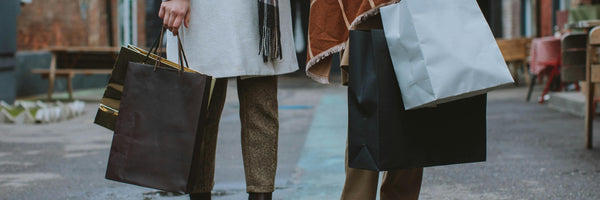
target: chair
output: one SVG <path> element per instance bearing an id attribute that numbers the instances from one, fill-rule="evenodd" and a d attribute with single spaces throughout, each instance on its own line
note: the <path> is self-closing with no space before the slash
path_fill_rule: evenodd
<path id="1" fill-rule="evenodd" d="M 531 82 L 531 78 L 526 67 L 527 60 L 529 56 L 530 50 L 531 38 L 517 38 L 513 39 L 498 39 L 496 40 L 502 54 L 506 63 L 508 64 L 511 69 L 511 73 L 514 80 L 518 81 L 518 72 L 519 68 L 523 68 L 523 70 L 527 83 Z"/>
<path id="2" fill-rule="evenodd" d="M 561 84 L 564 83 L 572 82 L 576 85 L 576 90 L 579 90 L 579 86 L 578 82 L 586 80 L 585 76 L 586 72 L 586 60 L 587 37 L 588 37 L 586 33 L 570 33 L 565 35 L 561 39 L 561 58 L 562 62 L 560 70 L 561 80 Z"/>
<path id="3" fill-rule="evenodd" d="M 600 63 L 598 63 L 598 57 L 596 49 L 600 46 L 600 27 L 596 27 L 589 31 L 589 37 L 587 49 L 586 81 L 586 89 L 585 93 L 586 97 L 586 102 L 585 125 L 584 129 L 585 135 L 585 140 L 586 148 L 589 149 L 593 148 L 593 121 L 596 109 L 596 104 L 598 100 L 595 96 L 594 92 L 594 87 L 595 83 L 600 83 Z"/>

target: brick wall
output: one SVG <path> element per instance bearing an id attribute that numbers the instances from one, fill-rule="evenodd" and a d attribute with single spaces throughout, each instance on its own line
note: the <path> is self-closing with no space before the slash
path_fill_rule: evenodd
<path id="1" fill-rule="evenodd" d="M 553 1 L 551 0 L 540 0 L 540 30 L 540 36 L 549 36 L 553 35 L 554 31 L 553 26 L 553 15 L 554 11 L 553 10 Z"/>
<path id="2" fill-rule="evenodd" d="M 27 4 L 23 6 L 17 20 L 17 29 L 18 33 L 17 44 L 18 50 L 38 50 L 43 49 L 49 46 L 99 46 L 120 45 L 118 25 L 118 0 L 33 0 L 31 4 Z M 137 4 L 138 34 L 138 44 L 145 45 L 145 8 L 146 2 L 151 0 L 137 0 Z M 111 2 L 111 9 L 106 8 L 109 1 Z M 112 42 L 110 37 L 112 31 Z"/>
<path id="3" fill-rule="evenodd" d="M 522 20 L 521 13 L 522 9 L 520 0 L 504 0 L 502 3 L 503 38 L 515 38 L 521 36 L 521 26 Z"/>
<path id="4" fill-rule="evenodd" d="M 23 6 L 17 21 L 18 40 L 17 45 L 18 50 L 37 50 L 42 49 L 48 46 L 104 46 L 108 45 L 108 35 L 106 7 L 106 1 L 102 0 L 35 0 L 30 4 Z"/>

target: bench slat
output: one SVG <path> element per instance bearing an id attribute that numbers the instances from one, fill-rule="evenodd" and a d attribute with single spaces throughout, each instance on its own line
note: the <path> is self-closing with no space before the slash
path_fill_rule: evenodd
<path id="1" fill-rule="evenodd" d="M 112 69 L 56 69 L 55 72 L 55 74 L 67 74 L 71 73 L 78 74 L 110 74 L 112 73 Z M 42 74 L 49 74 L 51 70 L 47 69 L 33 69 L 32 68 L 31 73 Z"/>

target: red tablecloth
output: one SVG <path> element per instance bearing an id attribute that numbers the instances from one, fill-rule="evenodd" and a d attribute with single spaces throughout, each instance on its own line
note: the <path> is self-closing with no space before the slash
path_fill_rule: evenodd
<path id="1" fill-rule="evenodd" d="M 552 36 L 547 36 L 549 37 L 536 38 L 532 40 L 530 54 L 530 72 L 533 74 L 539 74 L 543 71 L 549 66 L 559 66 L 561 61 L 561 44 L 560 39 Z"/>

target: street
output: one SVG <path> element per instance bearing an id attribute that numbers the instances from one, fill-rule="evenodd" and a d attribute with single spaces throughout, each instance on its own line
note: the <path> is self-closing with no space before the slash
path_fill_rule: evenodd
<path id="1" fill-rule="evenodd" d="M 600 199 L 600 120 L 595 121 L 595 150 L 584 149 L 583 118 L 555 111 L 534 101 L 525 102 L 527 87 L 510 87 L 491 92 L 488 96 L 488 149 L 486 162 L 425 168 L 420 199 L 500 200 L 527 199 Z M 171 200 L 181 200 L 190 198 L 104 179 L 112 132 L 93 123 L 98 101 L 104 91 L 100 89 L 92 92 L 79 93 L 92 100 L 86 102 L 86 114 L 74 119 L 57 123 L 34 125 L 22 125 L 0 124 L 0 199 L 61 199 L 79 199 L 102 200 L 108 199 Z M 280 131 L 279 144 L 279 159 L 274 199 L 289 200 L 339 199 L 344 179 L 344 150 L 346 142 L 347 115 L 346 88 L 337 82 L 329 85 L 320 85 L 301 75 L 283 76 L 279 80 Z M 241 153 L 237 93 L 234 80 L 230 80 L 226 102 L 221 121 L 217 152 L 216 183 L 213 194 L 215 200 L 234 200 L 247 199 Z M 536 88 L 533 96 L 538 97 L 542 88 Z"/>

